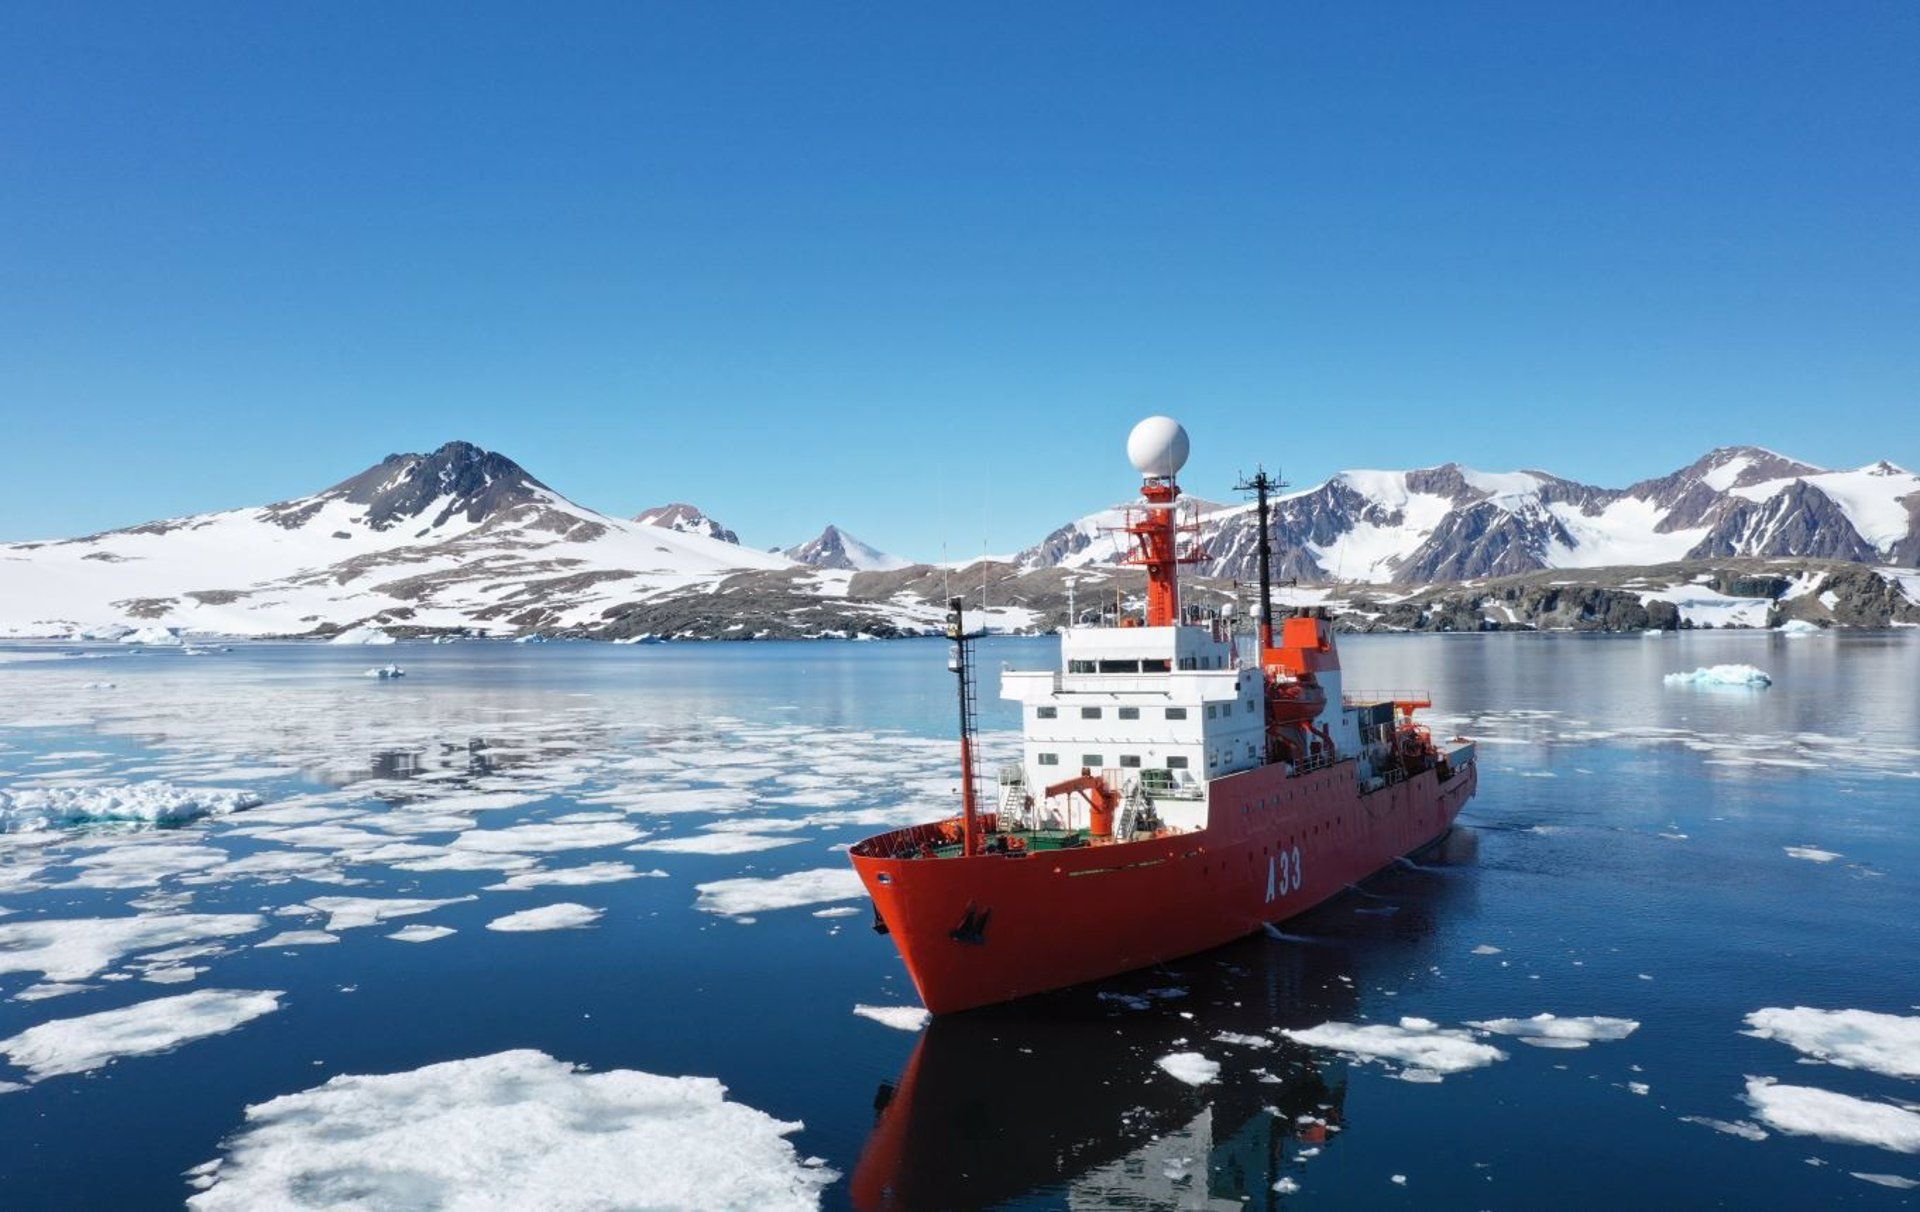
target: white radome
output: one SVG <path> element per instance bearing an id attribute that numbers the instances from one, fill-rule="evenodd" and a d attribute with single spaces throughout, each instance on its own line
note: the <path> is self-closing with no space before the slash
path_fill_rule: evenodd
<path id="1" fill-rule="evenodd" d="M 1173 418 L 1158 415 L 1144 419 L 1133 428 L 1127 441 L 1127 454 L 1134 467 L 1147 477 L 1173 477 L 1183 467 L 1189 456 L 1189 438 L 1183 427 Z"/>

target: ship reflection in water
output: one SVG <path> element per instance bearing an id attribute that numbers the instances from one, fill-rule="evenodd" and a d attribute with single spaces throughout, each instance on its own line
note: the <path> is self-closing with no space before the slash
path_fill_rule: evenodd
<path id="1" fill-rule="evenodd" d="M 1390 1017 L 1391 1008 L 1365 1005 L 1365 991 L 1425 964 L 1435 925 L 1446 920 L 1448 901 L 1469 895 L 1475 838 L 1459 828 L 1416 867 L 1396 869 L 1288 925 L 1286 937 L 1257 936 L 1187 960 L 1082 988 L 935 1019 L 929 1024 L 898 1080 L 879 1086 L 875 1122 L 851 1181 L 852 1202 L 861 1209 L 975 1208 L 1017 1203 L 1075 1207 L 1237 1209 L 1278 1206 L 1284 1197 L 1274 1188 L 1322 1150 L 1337 1150 L 1345 1124 L 1347 1060 L 1294 1043 L 1274 1031 L 1361 1016 Z M 1158 1058 L 1187 1050 L 1222 1062 L 1217 1080 L 1193 1087 L 1158 1068 Z"/>

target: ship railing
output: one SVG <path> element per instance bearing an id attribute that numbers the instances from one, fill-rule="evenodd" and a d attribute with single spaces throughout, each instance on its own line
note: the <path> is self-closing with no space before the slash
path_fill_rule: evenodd
<path id="1" fill-rule="evenodd" d="M 1333 765 L 1337 759 L 1335 754 L 1330 750 L 1323 750 L 1319 752 L 1308 754 L 1293 764 L 1293 773 L 1297 775 L 1316 771 Z"/>
<path id="2" fill-rule="evenodd" d="M 1343 693 L 1342 706 L 1349 708 L 1385 702 L 1404 703 L 1422 707 L 1432 706 L 1431 690 L 1427 689 L 1403 689 L 1355 690 Z"/>

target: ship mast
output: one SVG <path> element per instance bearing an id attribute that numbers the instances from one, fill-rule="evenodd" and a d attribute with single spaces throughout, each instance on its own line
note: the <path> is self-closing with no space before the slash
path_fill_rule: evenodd
<path id="1" fill-rule="evenodd" d="M 976 693 L 971 664 L 971 643 L 976 637 L 967 633 L 964 626 L 962 598 L 949 598 L 948 635 L 953 643 L 950 658 L 950 668 L 957 676 L 964 835 L 963 854 L 970 857 L 980 853 L 979 826 L 977 808 L 974 732 L 976 708 L 975 697 Z"/>
<path id="2" fill-rule="evenodd" d="M 1273 647 L 1271 580 L 1270 493 L 1287 487 L 1285 480 L 1267 475 L 1263 467 L 1257 467 L 1254 477 L 1243 479 L 1236 487 L 1237 491 L 1255 493 L 1257 503 L 1259 594 L 1260 615 L 1259 636 L 1262 664 L 1266 659 L 1266 652 Z"/>
<path id="3" fill-rule="evenodd" d="M 1147 627 L 1175 626 L 1180 620 L 1178 564 L 1198 562 L 1204 556 L 1196 549 L 1183 554 L 1178 551 L 1179 523 L 1176 514 L 1180 490 L 1175 478 L 1190 452 L 1185 430 L 1170 417 L 1154 416 L 1139 423 L 1128 437 L 1128 457 L 1143 477 L 1141 492 L 1145 505 L 1137 514 L 1130 510 L 1124 530 L 1133 540 L 1134 550 L 1124 562 L 1145 567 L 1147 575 Z"/>

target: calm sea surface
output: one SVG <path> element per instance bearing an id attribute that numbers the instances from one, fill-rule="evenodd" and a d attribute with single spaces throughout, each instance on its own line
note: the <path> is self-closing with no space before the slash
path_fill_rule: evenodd
<path id="1" fill-rule="evenodd" d="M 1482 740 L 1480 793 L 1445 844 L 1266 936 L 1099 986 L 902 1031 L 853 1010 L 916 1004 L 900 964 L 845 878 L 844 846 L 884 826 L 952 812 L 951 680 L 939 642 L 694 645 L 240 645 L 198 653 L 108 646 L 0 646 L 0 790 L 239 789 L 261 806 L 158 831 L 66 827 L 0 836 L 0 925 L 188 914 L 259 914 L 258 931 L 176 945 L 171 958 L 65 940 L 59 975 L 0 970 L 0 1041 L 43 1024 L 206 989 L 282 991 L 278 1009 L 172 1048 L 40 1075 L 3 1059 L 0 1206 L 173 1207 L 191 1194 L 185 1171 L 222 1155 L 249 1106 L 347 1074 L 386 1074 L 523 1047 L 593 1069 L 717 1077 L 733 1100 L 803 1127 L 788 1139 L 838 1172 L 827 1206 L 885 1189 L 907 1207 L 1893 1207 L 1915 1199 L 1920 1153 L 1855 1142 L 1859 1104 L 1888 1107 L 1895 1145 L 1920 1083 L 1870 1066 L 1837 1066 L 1748 1031 L 1747 1015 L 1790 1007 L 1920 1013 L 1920 636 L 1428 636 L 1343 639 L 1349 687 L 1431 687 L 1436 723 Z M 1275 1030 L 1402 1021 L 1498 1047 L 1505 1057 L 1449 1073 L 1297 1043 Z M 1551 1048 L 1464 1025 L 1545 1014 L 1631 1020 L 1626 1037 Z M 1786 1085 L 1846 1096 L 1791 1132 L 1766 1122 L 1751 1094 Z M 1672 687 L 1662 675 L 1730 661 L 1770 671 L 1766 689 Z M 600 912 L 581 929 L 489 930 L 504 915 L 563 901 Z M 375 924 L 309 905 L 328 897 L 448 901 Z M 1054 641 L 985 642 L 981 667 L 1051 665 Z M 1215 1081 L 1189 1086 L 1155 1061 L 1193 1051 L 1220 1065 Z M 987 673 L 982 698 L 997 753 L 1018 723 Z M 647 874 L 595 883 L 539 882 L 582 864 L 626 864 Z M 276 932 L 324 930 L 338 942 L 254 946 Z M 414 944 L 389 937 L 414 924 L 455 931 Z"/>

